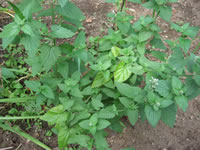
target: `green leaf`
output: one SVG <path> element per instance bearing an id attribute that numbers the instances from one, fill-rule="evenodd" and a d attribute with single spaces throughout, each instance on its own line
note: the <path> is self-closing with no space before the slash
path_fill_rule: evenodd
<path id="1" fill-rule="evenodd" d="M 122 104 L 127 108 L 129 108 L 133 103 L 133 101 L 132 101 L 126 97 L 120 97 L 119 99 Z"/>
<path id="2" fill-rule="evenodd" d="M 172 128 L 173 127 L 176 120 L 176 118 L 177 108 L 175 104 L 171 105 L 169 107 L 162 109 L 162 111 L 161 120 L 167 125 Z"/>
<path id="3" fill-rule="evenodd" d="M 141 31 L 139 34 L 139 42 L 142 42 L 148 40 L 150 37 L 151 39 L 152 34 L 153 36 L 152 32 L 148 31 Z"/>
<path id="4" fill-rule="evenodd" d="M 184 56 L 181 50 L 177 48 L 177 49 L 174 50 L 172 55 L 171 56 L 169 60 L 169 64 L 173 67 L 174 70 L 179 70 L 179 69 L 183 70 L 184 69 L 185 61 Z"/>
<path id="5" fill-rule="evenodd" d="M 32 36 L 26 35 L 21 38 L 21 42 L 20 43 L 24 45 L 25 49 L 28 51 L 28 55 L 30 56 L 34 56 L 38 51 L 39 45 L 40 47 L 40 37 L 36 36 Z"/>
<path id="6" fill-rule="evenodd" d="M 141 5 L 144 7 L 150 9 L 154 9 L 156 5 L 157 4 L 153 1 L 149 1 Z"/>
<path id="7" fill-rule="evenodd" d="M 88 147 L 88 143 L 90 139 L 90 137 L 86 135 L 76 135 L 72 137 L 70 137 L 70 138 L 68 142 L 68 143 L 73 144 L 78 144 L 82 146 L 87 148 Z"/>
<path id="8" fill-rule="evenodd" d="M 100 94 L 92 98 L 92 104 L 95 109 L 98 110 L 105 105 L 101 102 L 102 98 L 102 95 Z"/>
<path id="9" fill-rule="evenodd" d="M 151 51 L 152 56 L 160 60 L 165 62 L 166 60 L 166 58 L 164 58 L 168 55 L 164 52 L 156 51 Z"/>
<path id="10" fill-rule="evenodd" d="M 96 132 L 94 135 L 95 143 L 95 147 L 96 145 L 97 150 L 107 150 L 109 146 L 103 134 L 105 132 L 103 131 L 98 131 L 100 132 Z"/>
<path id="11" fill-rule="evenodd" d="M 167 98 L 170 94 L 171 92 L 171 88 L 170 83 L 166 80 L 158 80 L 158 84 L 155 89 L 155 91 L 159 93 L 160 95 Z"/>
<path id="12" fill-rule="evenodd" d="M 33 31 L 30 25 L 26 24 L 22 26 L 21 29 L 25 34 L 32 36 L 34 35 Z"/>
<path id="13" fill-rule="evenodd" d="M 142 90 L 138 87 L 131 86 L 125 83 L 120 83 L 116 82 L 115 84 L 119 92 L 123 95 L 129 98 L 133 98 L 133 100 L 136 96 L 137 98 L 137 96 L 141 91 Z"/>
<path id="14" fill-rule="evenodd" d="M 15 12 L 20 18 L 22 20 L 25 18 L 19 8 L 14 4 L 8 1 L 7 1 L 11 6 Z"/>
<path id="15" fill-rule="evenodd" d="M 68 0 L 58 0 L 59 5 L 63 8 L 66 4 L 67 4 Z"/>
<path id="16" fill-rule="evenodd" d="M 41 115 L 40 119 L 46 121 L 52 125 L 55 124 L 60 124 L 68 120 L 69 115 L 68 112 L 64 112 L 64 108 L 63 105 L 59 105 L 57 106 L 56 106 L 52 108 L 46 113 L 42 116 Z"/>
<path id="17" fill-rule="evenodd" d="M 20 31 L 20 29 L 18 25 L 14 22 L 11 23 L 5 26 L 3 32 L 0 33 L 0 38 L 11 38 L 16 36 L 16 34 L 17 36 Z"/>
<path id="18" fill-rule="evenodd" d="M 15 76 L 14 73 L 7 68 L 2 67 L 1 69 L 0 67 L 1 72 L 0 77 L 2 73 L 2 77 L 6 79 L 13 78 L 14 80 Z"/>
<path id="19" fill-rule="evenodd" d="M 111 49 L 112 53 L 114 56 L 115 57 L 116 57 L 120 54 L 120 50 L 121 50 L 119 47 L 115 46 L 114 45 Z"/>
<path id="20" fill-rule="evenodd" d="M 97 130 L 102 130 L 106 128 L 110 125 L 110 122 L 106 120 L 100 119 L 98 122 L 97 126 Z"/>
<path id="21" fill-rule="evenodd" d="M 69 97 L 59 97 L 59 99 L 63 105 L 63 106 L 65 110 L 69 110 L 74 104 L 76 102 L 72 99 L 69 99 Z"/>
<path id="22" fill-rule="evenodd" d="M 88 124 L 90 123 L 89 120 L 83 120 L 85 121 L 81 121 L 79 124 L 80 127 L 84 129 L 88 130 L 92 127 Z"/>
<path id="23" fill-rule="evenodd" d="M 174 89 L 181 90 L 183 86 L 183 84 L 181 80 L 180 80 L 175 76 L 173 76 L 172 79 L 172 88 Z"/>
<path id="24" fill-rule="evenodd" d="M 66 127 L 63 127 L 59 128 L 58 133 L 58 145 L 59 149 L 63 149 L 64 148 L 68 145 L 68 141 L 70 136 L 70 129 L 69 131 L 68 127 L 64 126 Z"/>
<path id="25" fill-rule="evenodd" d="M 32 75 L 34 76 L 38 73 L 42 71 L 42 67 L 41 60 L 39 56 L 32 56 L 34 57 L 29 57 L 26 59 L 24 60 L 26 61 L 28 65 L 32 67 Z"/>
<path id="26" fill-rule="evenodd" d="M 128 118 L 131 124 L 134 126 L 138 119 L 138 110 L 128 110 L 127 112 Z"/>
<path id="27" fill-rule="evenodd" d="M 142 4 L 142 1 L 140 0 L 128 0 L 128 1 L 139 4 Z"/>
<path id="28" fill-rule="evenodd" d="M 26 81 L 24 82 L 27 87 L 36 92 L 39 92 L 40 91 L 40 87 L 41 85 L 39 81 Z"/>
<path id="29" fill-rule="evenodd" d="M 68 62 L 64 62 L 62 63 L 58 63 L 58 70 L 57 71 L 61 74 L 64 79 L 67 79 L 68 78 L 69 70 L 69 66 Z"/>
<path id="30" fill-rule="evenodd" d="M 52 25 L 51 28 L 52 32 L 50 34 L 51 37 L 56 38 L 70 38 L 75 35 L 74 34 L 72 31 L 60 26 L 56 25 Z"/>
<path id="31" fill-rule="evenodd" d="M 121 149 L 124 150 L 136 150 L 133 148 L 123 148 L 125 149 Z"/>
<path id="32" fill-rule="evenodd" d="M 74 43 L 75 48 L 76 47 L 80 47 L 85 46 L 86 42 L 85 32 L 81 31 L 78 35 Z"/>
<path id="33" fill-rule="evenodd" d="M 41 88 L 41 93 L 46 97 L 52 99 L 54 99 L 54 94 L 51 88 L 47 85 L 43 85 Z"/>
<path id="34" fill-rule="evenodd" d="M 147 105 L 145 107 L 145 114 L 149 123 L 154 127 L 157 125 L 160 119 L 161 115 L 161 111 L 159 110 L 157 111 L 153 109 L 155 108 L 151 107 L 153 106 Z"/>
<path id="35" fill-rule="evenodd" d="M 105 83 L 109 81 L 110 77 L 110 72 L 108 71 L 104 72 L 101 72 L 97 73 L 97 74 L 92 84 L 92 88 L 100 87 L 101 86 L 105 84 Z"/>
<path id="36" fill-rule="evenodd" d="M 192 38 L 195 38 L 199 30 L 199 27 L 190 27 L 182 34 L 188 36 Z"/>
<path id="37" fill-rule="evenodd" d="M 180 46 L 184 51 L 186 53 L 187 53 L 191 45 L 192 41 L 189 39 L 181 38 L 180 36 L 179 40 Z"/>
<path id="38" fill-rule="evenodd" d="M 187 97 L 183 96 L 176 96 L 175 99 L 176 102 L 183 111 L 186 112 L 188 105 L 188 101 Z"/>
<path id="39" fill-rule="evenodd" d="M 159 16 L 163 19 L 168 22 L 170 22 L 172 14 L 172 10 L 171 6 L 161 6 L 159 10 L 160 10 Z"/>
<path id="40" fill-rule="evenodd" d="M 110 111 L 109 110 L 104 108 L 105 109 L 101 109 L 98 113 L 98 118 L 105 119 L 110 119 L 115 117 L 115 113 Z"/>
<path id="41" fill-rule="evenodd" d="M 167 49 L 164 44 L 160 38 L 156 38 L 154 37 L 150 42 L 150 43 L 153 47 L 165 50 Z"/>
<path id="42" fill-rule="evenodd" d="M 186 90 L 186 96 L 190 99 L 192 99 L 199 95 L 199 91 L 200 91 L 198 84 L 195 82 L 196 78 L 195 81 L 192 77 L 188 77 L 185 82 Z"/>
<path id="43" fill-rule="evenodd" d="M 56 63 L 58 56 L 59 58 L 60 52 L 58 47 L 52 47 L 52 48 L 48 46 L 45 46 L 41 47 L 41 54 L 40 56 L 42 64 L 47 72 L 48 71 L 52 68 L 51 67 Z"/>
<path id="44" fill-rule="evenodd" d="M 56 11 L 60 14 L 66 17 L 68 17 L 72 19 L 81 21 L 82 20 L 85 18 L 83 14 L 79 8 L 74 4 L 73 3 L 68 1 L 66 5 L 62 8 L 60 7 L 56 7 Z"/>
<path id="45" fill-rule="evenodd" d="M 133 64 L 135 65 L 131 68 L 131 72 L 132 72 L 137 75 L 141 75 L 145 72 L 144 71 L 143 67 L 137 64 Z"/>
<path id="46" fill-rule="evenodd" d="M 24 0 L 22 1 L 24 2 L 20 3 L 19 7 L 20 5 L 20 10 L 23 10 L 23 15 L 25 16 L 26 20 L 30 19 L 31 18 L 33 13 L 39 12 L 42 8 L 40 4 L 41 0 Z"/>
<path id="47" fill-rule="evenodd" d="M 126 65 L 124 62 L 120 62 L 117 67 L 114 73 L 114 80 L 117 82 L 123 82 L 127 80 L 130 76 L 131 75 L 130 66 Z"/>
<path id="48" fill-rule="evenodd" d="M 194 77 L 194 79 L 198 86 L 200 86 L 200 75 L 195 74 Z"/>
<path id="49" fill-rule="evenodd" d="M 169 106 L 174 103 L 172 100 L 165 100 L 165 99 L 161 101 L 160 104 L 160 108 L 165 108 Z"/>

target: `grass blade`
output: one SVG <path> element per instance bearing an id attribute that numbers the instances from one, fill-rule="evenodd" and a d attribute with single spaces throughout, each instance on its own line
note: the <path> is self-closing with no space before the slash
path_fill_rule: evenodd
<path id="1" fill-rule="evenodd" d="M 0 127 L 4 129 L 5 130 L 7 130 L 25 138 L 28 140 L 29 140 L 41 147 L 45 149 L 46 150 L 51 150 L 51 148 L 50 148 L 46 145 L 37 139 L 22 131 L 19 127 L 20 126 L 16 126 L 12 127 L 10 126 L 6 123 L 4 124 L 0 123 Z"/>
<path id="2" fill-rule="evenodd" d="M 34 97 L 26 97 L 24 98 L 12 98 L 0 99 L 0 103 L 14 103 L 25 102 L 37 99 Z"/>
<path id="3" fill-rule="evenodd" d="M 7 116 L 3 117 L 5 116 L 0 116 L 0 120 L 16 120 L 29 119 L 36 119 L 42 117 L 40 116 L 12 116 L 14 117 L 10 116 Z"/>

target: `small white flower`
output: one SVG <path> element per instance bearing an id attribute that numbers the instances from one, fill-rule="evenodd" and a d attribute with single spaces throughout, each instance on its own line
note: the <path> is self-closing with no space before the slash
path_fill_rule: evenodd
<path id="1" fill-rule="evenodd" d="M 150 83 L 151 81 L 152 86 L 151 84 L 152 88 L 156 88 L 156 87 L 158 84 L 158 79 L 152 77 L 149 81 Z"/>

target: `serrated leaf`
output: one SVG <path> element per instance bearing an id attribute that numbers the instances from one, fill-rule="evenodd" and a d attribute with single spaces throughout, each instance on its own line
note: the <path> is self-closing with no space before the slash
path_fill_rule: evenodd
<path id="1" fill-rule="evenodd" d="M 181 38 L 180 36 L 179 40 L 180 46 L 184 51 L 186 53 L 187 53 L 191 45 L 192 41 L 189 39 Z"/>
<path id="2" fill-rule="evenodd" d="M 98 110 L 105 105 L 101 102 L 102 98 L 102 95 L 100 94 L 92 98 L 92 104 L 95 109 Z"/>
<path id="3" fill-rule="evenodd" d="M 171 88 L 170 83 L 166 80 L 158 80 L 158 84 L 155 89 L 155 91 L 159 93 L 160 95 L 167 98 L 170 94 L 171 92 Z"/>
<path id="4" fill-rule="evenodd" d="M 161 120 L 167 125 L 172 128 L 173 127 L 176 120 L 176 118 L 177 108 L 175 104 L 171 105 L 169 107 L 162 109 L 162 111 Z"/>
<path id="5" fill-rule="evenodd" d="M 97 73 L 97 74 L 92 84 L 92 88 L 99 87 L 103 85 L 104 84 L 109 81 L 110 77 L 110 72 L 108 71 L 104 72 L 101 72 Z"/>
<path id="6" fill-rule="evenodd" d="M 164 44 L 160 38 L 156 38 L 154 37 L 150 42 L 150 43 L 153 47 L 165 50 L 167 49 Z"/>
<path id="7" fill-rule="evenodd" d="M 26 35 L 22 37 L 21 40 L 21 44 L 23 44 L 25 48 L 28 52 L 29 57 L 30 56 L 34 56 L 37 52 L 40 45 L 40 37 L 36 36 L 32 36 Z"/>
<path id="8" fill-rule="evenodd" d="M 97 150 L 101 150 L 108 149 L 108 147 L 109 147 L 107 142 L 103 134 L 104 132 L 103 131 L 99 131 L 100 132 L 96 132 L 94 135 L 95 143 L 95 147 L 96 145 Z"/>
<path id="9" fill-rule="evenodd" d="M 134 126 L 138 119 L 138 110 L 128 110 L 127 112 L 128 118 L 131 124 Z"/>
<path id="10" fill-rule="evenodd" d="M 20 29 L 18 25 L 14 22 L 11 23 L 5 26 L 3 30 L 0 34 L 0 38 L 8 38 L 15 37 L 17 34 L 18 36 L 18 34 L 20 31 Z"/>
<path id="11" fill-rule="evenodd" d="M 149 123 L 154 127 L 157 125 L 160 119 L 161 115 L 161 111 L 159 110 L 157 111 L 153 109 L 155 108 L 151 107 L 153 106 L 147 105 L 145 107 L 145 114 Z"/>
<path id="12" fill-rule="evenodd" d="M 54 94 L 51 88 L 47 85 L 43 85 L 41 88 L 41 93 L 46 97 L 52 99 L 54 99 Z"/>
<path id="13" fill-rule="evenodd" d="M 154 1 L 149 1 L 141 5 L 144 7 L 150 9 L 154 9 L 156 5 Z"/>
<path id="14" fill-rule="evenodd" d="M 122 104 L 127 108 L 129 108 L 133 102 L 134 101 L 132 101 L 126 97 L 120 97 L 119 99 Z"/>
<path id="15" fill-rule="evenodd" d="M 171 83 L 172 81 L 172 88 L 174 89 L 181 90 L 183 86 L 183 84 L 180 79 L 176 78 L 178 77 L 173 76 L 172 79 Z"/>
<path id="16" fill-rule="evenodd" d="M 153 35 L 152 32 L 148 31 L 141 31 L 139 34 L 139 42 L 142 42 L 147 40 Z"/>
<path id="17" fill-rule="evenodd" d="M 68 0 L 58 0 L 59 5 L 63 8 L 66 4 L 67 4 Z"/>
<path id="18" fill-rule="evenodd" d="M 39 81 L 26 81 L 24 82 L 27 87 L 36 92 L 39 92 L 40 91 L 40 87 L 41 85 Z"/>
<path id="19" fill-rule="evenodd" d="M 41 115 L 40 119 L 46 121 L 52 125 L 55 124 L 59 124 L 64 122 L 68 120 L 69 115 L 68 112 L 65 112 L 64 109 L 63 105 L 60 105 L 56 106 L 52 108 L 46 113 L 42 116 Z"/>
<path id="20" fill-rule="evenodd" d="M 68 141 L 70 136 L 70 132 L 68 127 L 63 127 L 59 129 L 58 132 L 58 147 L 61 149 L 65 148 L 68 144 Z"/>
<path id="21" fill-rule="evenodd" d="M 22 26 L 21 29 L 25 34 L 32 36 L 34 35 L 33 31 L 30 25 L 26 24 Z"/>
<path id="22" fill-rule="evenodd" d="M 59 99 L 63 105 L 63 107 L 65 110 L 69 110 L 74 104 L 76 102 L 72 99 L 69 99 L 69 97 L 60 97 Z"/>
<path id="23" fill-rule="evenodd" d="M 194 77 L 195 82 L 200 86 L 200 75 L 195 74 Z"/>
<path id="24" fill-rule="evenodd" d="M 31 18 L 33 13 L 39 12 L 42 8 L 40 4 L 41 1 L 39 0 L 23 0 L 22 3 L 21 2 L 19 6 L 20 10 L 24 10 L 22 11 L 24 16 L 25 16 L 26 20 L 30 19 Z"/>
<path id="25" fill-rule="evenodd" d="M 79 21 L 84 19 L 85 18 L 83 14 L 79 8 L 73 3 L 68 1 L 68 2 L 63 8 L 59 7 L 55 7 L 57 8 L 55 10 L 60 14 L 66 17 L 68 17 L 72 19 L 77 20 Z"/>
<path id="26" fill-rule="evenodd" d="M 160 108 L 165 108 L 169 106 L 174 103 L 172 100 L 165 100 L 165 99 L 161 101 L 160 104 Z"/>
<path id="27" fill-rule="evenodd" d="M 78 35 L 74 43 L 75 48 L 76 47 L 80 47 L 85 46 L 86 41 L 85 32 L 81 31 Z"/>
<path id="28" fill-rule="evenodd" d="M 139 4 L 142 4 L 142 1 L 140 0 L 128 0 L 128 1 Z"/>
<path id="29" fill-rule="evenodd" d="M 144 70 L 142 66 L 136 64 L 131 68 L 131 72 L 132 72 L 137 75 L 142 75 L 144 72 Z"/>
<path id="30" fill-rule="evenodd" d="M 98 113 L 98 118 L 105 119 L 110 119 L 115 117 L 115 113 L 110 111 L 106 109 L 101 109 Z"/>
<path id="31" fill-rule="evenodd" d="M 14 4 L 9 1 L 7 1 L 11 6 L 15 12 L 20 18 L 21 19 L 23 20 L 25 18 L 19 8 Z"/>
<path id="32" fill-rule="evenodd" d="M 65 80 L 66 79 L 68 78 L 69 70 L 69 66 L 68 62 L 63 63 L 65 62 L 61 63 L 59 63 L 58 66 L 58 71 L 62 76 Z"/>
<path id="33" fill-rule="evenodd" d="M 72 31 L 60 26 L 56 25 L 52 25 L 51 28 L 52 32 L 50 34 L 51 37 L 56 38 L 70 38 L 75 35 L 74 34 Z"/>
<path id="34" fill-rule="evenodd" d="M 185 61 L 184 56 L 181 50 L 180 49 L 176 49 L 172 52 L 174 53 L 172 54 L 169 60 L 169 64 L 173 67 L 173 69 L 177 70 L 182 69 L 183 70 L 184 69 Z"/>
<path id="35" fill-rule="evenodd" d="M 100 119 L 98 122 L 97 126 L 97 130 L 102 130 L 106 128 L 110 125 L 110 122 L 106 120 Z"/>
<path id="36" fill-rule="evenodd" d="M 172 14 L 172 10 L 171 6 L 161 6 L 159 10 L 160 10 L 159 16 L 163 19 L 168 22 L 170 22 Z"/>
<path id="37" fill-rule="evenodd" d="M 124 62 L 120 62 L 117 67 L 114 73 L 114 80 L 117 82 L 123 82 L 127 80 L 130 76 L 131 75 L 130 66 L 126 65 Z"/>
<path id="38" fill-rule="evenodd" d="M 70 138 L 68 142 L 68 143 L 73 144 L 78 144 L 86 148 L 88 147 L 88 143 L 90 139 L 90 137 L 86 135 L 76 135 L 72 137 L 70 137 Z"/>
<path id="39" fill-rule="evenodd" d="M 1 71 L 0 77 L 2 74 L 2 77 L 6 79 L 13 78 L 14 80 L 15 76 L 14 73 L 7 68 L 3 67 L 1 68 L 0 69 L 0 73 Z"/>
<path id="40" fill-rule="evenodd" d="M 185 35 L 186 35 L 192 38 L 195 38 L 199 30 L 199 27 L 190 27 L 182 34 Z"/>
<path id="41" fill-rule="evenodd" d="M 175 99 L 176 102 L 183 111 L 186 112 L 188 105 L 188 101 L 187 97 L 183 96 L 176 96 Z"/>
<path id="42" fill-rule="evenodd" d="M 112 53 L 114 56 L 115 57 L 117 57 L 118 56 L 121 49 L 119 47 L 115 46 L 114 45 L 111 49 Z"/>
<path id="43" fill-rule="evenodd" d="M 56 63 L 58 56 L 59 58 L 60 52 L 58 47 L 52 47 L 52 48 L 48 46 L 45 46 L 41 47 L 41 54 L 40 56 L 42 64 L 47 72 L 48 71 L 52 68 L 51 67 Z"/>
<path id="44" fill-rule="evenodd" d="M 130 98 L 134 98 L 137 97 L 137 96 L 141 91 L 142 90 L 138 87 L 131 86 L 125 83 L 120 83 L 116 82 L 115 84 L 118 90 L 121 94 Z"/>

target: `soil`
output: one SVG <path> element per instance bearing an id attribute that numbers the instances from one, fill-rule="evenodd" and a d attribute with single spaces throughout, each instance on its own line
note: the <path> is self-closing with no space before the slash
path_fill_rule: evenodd
<path id="1" fill-rule="evenodd" d="M 200 150 L 200 96 L 189 102 L 189 106 L 187 112 L 183 113 L 180 109 L 177 114 L 177 120 L 174 128 L 170 128 L 165 125 L 161 122 L 154 128 L 150 126 L 147 122 L 138 121 L 134 127 L 127 122 L 127 128 L 124 129 L 122 134 L 119 134 L 112 131 L 108 131 L 109 135 L 107 139 L 111 149 L 114 150 L 119 150 L 123 148 L 133 147 L 137 150 Z M 86 20 L 84 24 L 88 36 L 96 36 L 103 33 L 108 26 L 106 23 L 106 15 L 108 12 L 115 11 L 115 8 L 110 4 L 105 3 L 104 0 L 73 0 L 81 9 L 84 13 L 86 17 Z M 173 9 L 173 13 L 172 22 L 189 22 L 195 26 L 200 26 L 200 0 L 179 0 L 179 3 L 172 4 Z M 13 147 L 12 149 L 29 150 L 41 150 L 41 148 L 19 136 L 15 134 L 0 130 L 0 148 Z M 37 130 L 34 125 L 30 130 L 26 131 L 31 135 L 39 139 L 53 149 L 57 149 L 56 141 L 56 137 L 49 138 L 45 137 L 46 127 L 41 130 Z M 169 28 L 169 24 L 160 19 L 159 18 L 158 23 L 162 29 L 163 32 L 161 34 L 163 39 L 174 39 L 177 37 L 177 33 L 173 31 Z M 151 11 L 143 8 L 136 4 L 128 3 L 128 12 L 134 15 L 136 21 L 139 16 L 144 15 L 151 14 Z M 200 38 L 196 39 L 193 43 L 192 48 L 200 41 Z"/>

